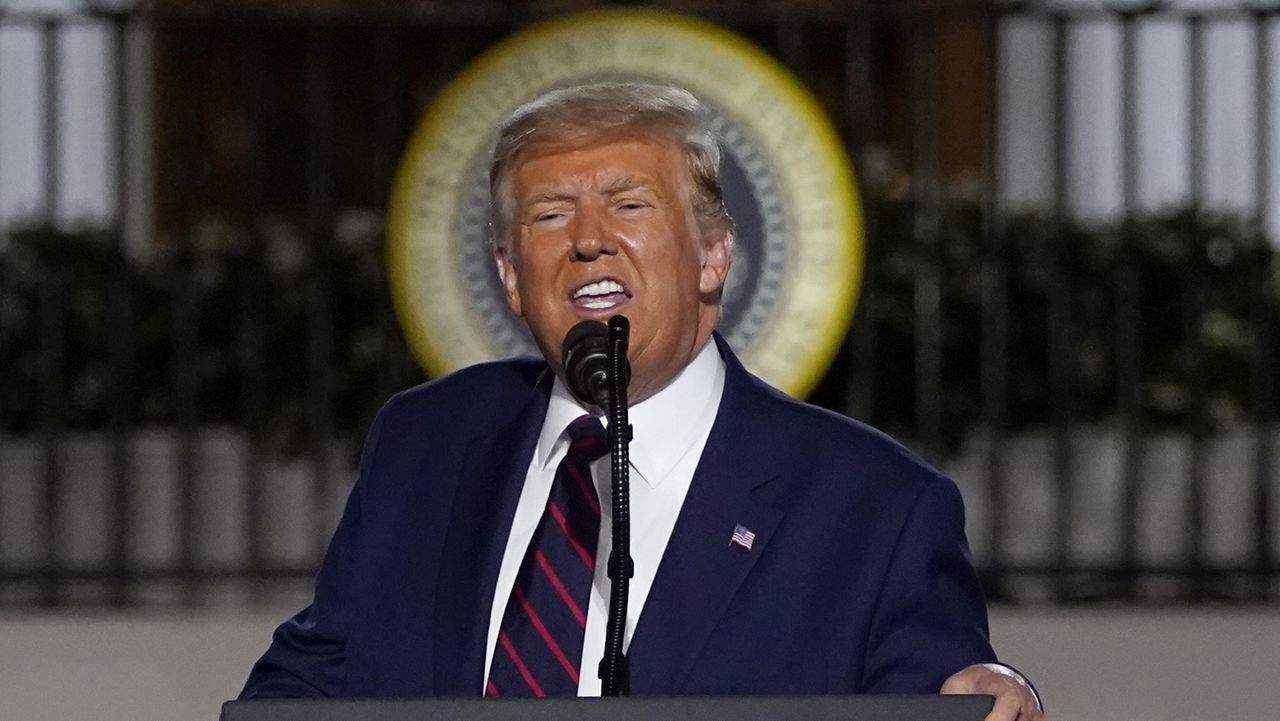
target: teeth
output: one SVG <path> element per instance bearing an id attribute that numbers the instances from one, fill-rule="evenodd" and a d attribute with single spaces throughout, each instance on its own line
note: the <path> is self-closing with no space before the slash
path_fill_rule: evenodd
<path id="1" fill-rule="evenodd" d="M 576 290 L 573 295 L 574 300 L 585 296 L 600 296 L 617 293 L 624 293 L 625 290 L 622 285 L 615 281 L 606 279 L 585 285 Z"/>

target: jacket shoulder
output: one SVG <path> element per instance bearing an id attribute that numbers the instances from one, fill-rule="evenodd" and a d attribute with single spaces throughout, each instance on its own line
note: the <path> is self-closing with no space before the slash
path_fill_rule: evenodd
<path id="1" fill-rule="evenodd" d="M 895 494 L 915 495 L 931 484 L 954 484 L 915 453 L 887 434 L 867 424 L 844 415 L 795 399 L 753 377 L 763 407 L 760 416 L 768 419 L 770 438 L 782 448 L 798 449 L 816 465 L 831 469 L 845 469 L 847 473 L 817 473 L 816 478 L 847 478 L 851 475 L 857 477 L 863 485 L 881 486 Z"/>
<path id="2" fill-rule="evenodd" d="M 540 358 L 514 358 L 472 365 L 399 392 L 385 404 L 380 414 L 386 423 L 409 417 L 421 422 L 445 421 L 457 428 L 476 428 L 508 419 L 550 375 L 549 367 Z"/>

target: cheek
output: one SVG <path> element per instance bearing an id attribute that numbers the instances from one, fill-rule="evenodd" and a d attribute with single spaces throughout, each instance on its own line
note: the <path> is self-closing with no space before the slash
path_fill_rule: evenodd
<path id="1" fill-rule="evenodd" d="M 702 263 L 702 259 L 692 240 L 679 233 L 664 228 L 650 232 L 646 232 L 638 237 L 635 246 L 640 254 L 637 264 L 643 264 L 653 271 L 659 281 L 665 284 L 683 284 L 699 274 Z"/>
<path id="2" fill-rule="evenodd" d="M 550 309 L 557 305 L 556 277 L 555 268 L 533 264 L 527 264 L 522 270 L 518 292 L 526 312 L 536 312 L 535 309 Z"/>

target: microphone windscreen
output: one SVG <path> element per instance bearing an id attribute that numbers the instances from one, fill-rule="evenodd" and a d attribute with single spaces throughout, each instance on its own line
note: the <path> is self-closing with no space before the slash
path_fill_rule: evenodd
<path id="1" fill-rule="evenodd" d="M 603 342 L 607 343 L 609 329 L 604 323 L 593 320 L 583 320 L 573 326 L 566 335 L 562 344 L 562 362 L 567 364 L 570 350 L 586 339 L 596 336 Z"/>
<path id="2" fill-rule="evenodd" d="M 572 327 L 562 343 L 562 362 L 566 383 L 573 394 L 582 401 L 603 406 L 605 399 L 602 395 L 607 393 L 609 329 L 604 323 L 592 320 L 584 320 Z"/>

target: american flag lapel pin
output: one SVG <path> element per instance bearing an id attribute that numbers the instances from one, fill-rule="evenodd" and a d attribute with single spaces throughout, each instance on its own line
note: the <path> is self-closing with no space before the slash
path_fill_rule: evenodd
<path id="1" fill-rule="evenodd" d="M 756 535 L 755 532 L 738 523 L 735 527 L 730 539 L 731 545 L 737 545 L 749 550 L 751 549 Z"/>

